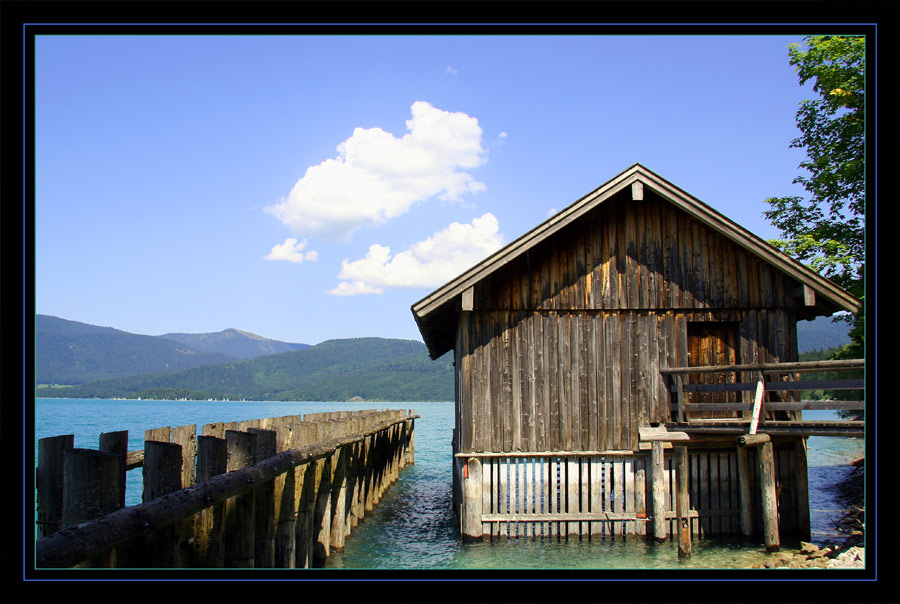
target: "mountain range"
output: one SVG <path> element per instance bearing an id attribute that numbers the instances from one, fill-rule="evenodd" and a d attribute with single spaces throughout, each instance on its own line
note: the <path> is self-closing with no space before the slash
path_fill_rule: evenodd
<path id="1" fill-rule="evenodd" d="M 431 362 L 423 343 L 414 340 L 359 338 L 331 340 L 313 345 L 277 341 L 235 329 L 203 334 L 171 333 L 160 336 L 145 336 L 39 314 L 35 322 L 35 373 L 38 397 L 115 398 L 290 400 L 335 401 L 357 399 L 373 401 L 405 401 L 454 400 L 453 353 Z M 829 317 L 797 324 L 801 353 L 832 348 L 849 342 L 846 323 L 833 323 Z"/>
<path id="2" fill-rule="evenodd" d="M 83 384 L 97 380 L 155 372 L 175 371 L 306 348 L 307 344 L 290 343 L 272 340 L 234 328 L 215 333 L 195 334 L 171 333 L 159 336 L 138 335 L 108 327 L 102 327 L 41 314 L 35 316 L 36 384 Z"/>
<path id="3" fill-rule="evenodd" d="M 408 401 L 453 400 L 452 354 L 432 362 L 423 343 L 412 340 L 376 338 L 355 338 L 331 340 L 313 346 L 275 341 L 250 333 L 232 329 L 212 334 L 167 334 L 163 336 L 145 336 L 39 315 L 36 321 L 36 355 L 37 397 L 112 398 L 291 400 L 337 401 L 356 399 L 371 401 Z"/>

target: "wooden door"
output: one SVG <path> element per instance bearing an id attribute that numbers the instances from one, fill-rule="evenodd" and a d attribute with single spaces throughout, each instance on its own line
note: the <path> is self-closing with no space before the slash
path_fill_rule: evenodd
<path id="1" fill-rule="evenodd" d="M 738 324 L 733 322 L 700 322 L 688 324 L 688 356 L 689 366 L 734 365 L 739 364 L 739 347 Z M 704 404 L 731 403 L 740 402 L 740 393 L 732 391 L 716 391 L 714 392 L 693 392 L 686 398 L 686 402 Z M 739 380 L 737 372 L 722 372 L 716 373 L 693 374 L 687 382 L 693 384 L 718 384 L 735 383 Z M 741 417 L 741 412 L 715 409 L 707 411 L 696 411 L 686 414 L 686 419 L 709 418 L 730 418 Z"/>

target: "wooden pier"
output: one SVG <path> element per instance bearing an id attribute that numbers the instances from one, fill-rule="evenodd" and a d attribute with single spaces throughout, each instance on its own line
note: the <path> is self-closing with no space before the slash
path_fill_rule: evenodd
<path id="1" fill-rule="evenodd" d="M 127 451 L 127 431 L 101 434 L 99 450 L 75 448 L 72 434 L 39 440 L 37 487 L 36 568 L 100 567 L 105 568 L 307 568 L 321 566 L 332 550 L 341 550 L 353 529 L 371 512 L 405 466 L 414 464 L 414 412 L 402 410 L 331 412 L 205 425 L 198 437 L 195 425 L 147 430 L 142 451 Z M 125 471 L 143 468 L 143 503 L 125 508 Z"/>

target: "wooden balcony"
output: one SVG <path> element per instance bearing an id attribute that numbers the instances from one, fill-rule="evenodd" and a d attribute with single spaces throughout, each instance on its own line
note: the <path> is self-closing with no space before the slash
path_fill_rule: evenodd
<path id="1" fill-rule="evenodd" d="M 864 411 L 864 379 L 860 377 L 828 377 L 824 379 L 801 379 L 804 374 L 821 373 L 844 375 L 850 372 L 857 374 L 865 367 L 863 359 L 823 361 L 682 367 L 660 370 L 669 382 L 672 395 L 671 418 L 667 428 L 691 434 L 779 434 L 862 437 L 865 429 L 864 420 L 847 419 L 825 420 L 803 420 L 803 410 L 831 410 Z M 799 394 L 814 390 L 837 391 L 859 391 L 858 400 L 801 400 Z"/>

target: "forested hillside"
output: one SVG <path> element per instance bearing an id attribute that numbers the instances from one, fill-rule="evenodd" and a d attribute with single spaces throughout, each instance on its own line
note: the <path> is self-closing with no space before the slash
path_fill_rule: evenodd
<path id="1" fill-rule="evenodd" d="M 157 373 L 111 379 L 63 389 L 38 389 L 38 396 L 62 396 L 74 398 L 124 398 L 197 399 L 342 401 L 357 397 L 369 401 L 410 401 L 453 400 L 452 354 L 433 362 L 429 359 L 424 344 L 416 341 L 375 338 L 360 338 L 329 341 L 297 351 L 167 373 Z"/>
<path id="2" fill-rule="evenodd" d="M 134 334 L 107 327 L 101 327 L 45 315 L 37 315 L 35 319 L 35 376 L 37 384 L 82 384 L 103 379 L 150 372 L 178 371 L 206 364 L 215 364 L 227 361 L 230 357 L 222 354 L 201 352 L 178 342 L 160 337 Z"/>
<path id="3" fill-rule="evenodd" d="M 77 385 L 104 379 L 156 372 L 173 372 L 191 368 L 304 348 L 306 344 L 295 344 L 267 339 L 251 333 L 229 328 L 221 332 L 201 334 L 166 334 L 162 336 L 139 335 L 107 327 L 101 327 L 45 315 L 35 315 L 35 356 L 36 380 L 38 384 Z"/>

